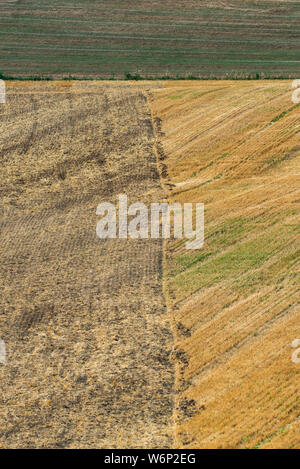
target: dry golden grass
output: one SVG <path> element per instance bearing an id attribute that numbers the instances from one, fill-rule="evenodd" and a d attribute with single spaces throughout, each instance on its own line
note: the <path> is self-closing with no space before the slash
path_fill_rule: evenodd
<path id="1" fill-rule="evenodd" d="M 152 91 L 152 113 L 160 121 L 159 155 L 167 166 L 170 202 L 205 202 L 206 240 L 202 251 L 186 251 L 183 241 L 169 241 L 166 246 L 165 287 L 174 328 L 177 402 L 175 411 L 176 427 L 175 447 L 206 448 L 258 448 L 277 447 L 300 448 L 299 421 L 299 388 L 300 366 L 292 362 L 292 340 L 300 338 L 299 289 L 300 128 L 300 108 L 291 102 L 291 82 L 244 82 L 166 83 L 164 89 Z"/>
<path id="2" fill-rule="evenodd" d="M 1 203 L 0 208 L 1 237 L 0 292 L 0 338 L 6 342 L 8 363 L 0 366 L 0 448 L 100 448 L 167 447 L 172 444 L 173 368 L 169 360 L 172 339 L 166 311 L 161 282 L 162 240 L 99 240 L 96 236 L 96 208 L 101 201 L 115 202 L 118 194 L 126 192 L 130 201 L 158 201 L 162 194 L 153 146 L 154 142 L 153 128 L 144 85 L 65 82 L 61 83 L 7 83 L 7 104 L 0 106 Z"/>

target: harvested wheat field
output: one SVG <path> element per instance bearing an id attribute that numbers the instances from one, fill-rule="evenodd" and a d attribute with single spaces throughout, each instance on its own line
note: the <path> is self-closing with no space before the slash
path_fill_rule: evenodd
<path id="1" fill-rule="evenodd" d="M 300 135 L 300 107 L 291 101 L 291 82 L 261 82 L 245 82 L 167 83 L 164 88 L 152 92 L 152 111 L 158 122 L 158 151 L 171 202 L 205 202 L 205 245 L 201 251 L 187 251 L 182 240 L 168 241 L 166 245 L 165 284 L 169 311 L 173 321 L 176 366 L 175 447 L 202 448 L 300 448 L 300 365 L 292 362 L 292 342 L 300 337 L 299 283 Z"/>
<path id="2" fill-rule="evenodd" d="M 30 83 L 7 83 L 7 104 L 0 106 L 1 203 L 1 295 L 0 337 L 6 343 L 7 363 L 0 365 L 1 394 L 0 407 L 0 448 L 97 448 L 172 447 L 173 380 L 174 372 L 169 359 L 172 341 L 162 289 L 162 240 L 99 240 L 96 235 L 96 208 L 101 201 L 116 202 L 118 194 L 126 192 L 130 201 L 160 201 L 162 193 L 154 149 L 154 135 L 145 87 L 126 84 L 106 85 L 86 82 L 39 84 Z"/>
<path id="3" fill-rule="evenodd" d="M 299 304 L 299 212 L 300 108 L 291 101 L 291 82 L 144 82 L 140 85 L 129 82 L 63 82 L 50 83 L 7 83 L 7 104 L 0 106 L 1 204 L 1 294 L 0 339 L 6 343 L 7 362 L 0 365 L 1 394 L 0 407 L 0 447 L 37 448 L 296 448 L 300 446 L 299 365 L 292 362 L 292 341 L 300 339 Z M 185 240 L 99 240 L 96 235 L 96 208 L 101 201 L 115 202 L 121 193 L 126 193 L 130 201 L 157 202 L 162 200 L 205 203 L 205 244 L 201 250 L 186 251 Z"/>

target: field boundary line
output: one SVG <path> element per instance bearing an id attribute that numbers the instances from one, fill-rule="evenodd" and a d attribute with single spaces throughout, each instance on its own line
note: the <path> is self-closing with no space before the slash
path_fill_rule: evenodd
<path id="1" fill-rule="evenodd" d="M 173 407 L 172 430 L 173 448 L 178 448 L 178 444 L 176 436 L 176 424 L 177 420 L 176 409 L 178 408 L 179 400 L 176 392 L 177 386 L 177 364 L 174 360 L 175 342 L 175 337 L 176 328 L 175 317 L 171 310 L 167 292 L 167 283 L 165 279 L 166 278 L 165 274 L 166 270 L 165 264 L 167 251 L 167 239 L 163 238 L 162 243 L 163 254 L 162 271 L 162 290 L 167 312 L 167 317 L 169 318 L 170 328 L 173 340 L 173 344 L 171 356 L 171 362 L 173 362 L 174 372 Z M 163 149 L 160 137 L 162 133 L 160 125 L 160 121 L 157 121 L 153 113 L 151 102 L 154 100 L 152 92 L 148 89 L 146 92 L 146 96 L 151 116 L 152 125 L 153 129 L 154 141 L 153 149 L 155 154 L 157 170 L 159 177 L 160 184 L 163 190 L 164 200 L 168 200 L 169 193 L 169 189 L 164 179 L 164 172 L 162 166 L 161 159 L 166 157 L 163 153 Z"/>

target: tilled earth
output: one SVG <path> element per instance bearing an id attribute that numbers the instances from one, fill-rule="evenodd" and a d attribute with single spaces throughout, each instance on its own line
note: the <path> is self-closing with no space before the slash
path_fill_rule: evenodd
<path id="1" fill-rule="evenodd" d="M 7 104 L 0 106 L 0 156 L 1 160 L 0 193 L 1 259 L 0 338 L 6 343 L 7 364 L 0 364 L 1 393 L 0 398 L 0 447 L 7 448 L 133 448 L 171 447 L 172 443 L 173 367 L 169 359 L 172 340 L 161 284 L 162 258 L 162 240 L 100 240 L 96 235 L 96 206 L 103 201 L 117 202 L 119 194 L 127 193 L 129 201 L 157 202 L 163 198 L 154 150 L 154 134 L 144 86 L 66 82 L 49 84 L 41 83 L 7 84 Z"/>

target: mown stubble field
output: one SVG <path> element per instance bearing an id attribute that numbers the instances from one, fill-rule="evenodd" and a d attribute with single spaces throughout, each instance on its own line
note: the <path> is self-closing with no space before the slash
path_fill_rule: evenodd
<path id="1" fill-rule="evenodd" d="M 292 363 L 292 342 L 300 337 L 299 314 L 299 157 L 300 107 L 291 102 L 291 81 L 236 82 L 210 81 L 202 83 L 172 82 L 135 85 L 131 83 L 61 82 L 50 84 L 8 84 L 8 104 L 1 107 L 1 312 L 0 335 L 8 347 L 7 365 L 0 365 L 1 390 L 1 447 L 67 447 L 284 448 L 299 448 L 299 364 Z M 130 200 L 151 201 L 205 202 L 205 245 L 201 251 L 186 251 L 183 241 L 138 240 L 98 240 L 95 234 L 97 205 L 102 201 L 116 201 L 118 193 L 127 192 Z"/>
<path id="2" fill-rule="evenodd" d="M 182 240 L 170 241 L 166 245 L 165 274 L 165 289 L 170 314 L 173 318 L 173 332 L 177 357 L 176 366 L 175 447 L 200 448 L 300 448 L 299 364 L 292 363 L 292 342 L 300 337 L 300 273 L 299 269 L 300 249 L 299 222 L 300 198 L 300 107 L 292 102 L 291 82 L 212 82 L 198 84 L 169 82 L 163 89 L 153 91 L 152 105 L 154 116 L 160 119 L 160 156 L 168 174 L 165 182 L 174 186 L 168 191 L 170 202 L 205 202 L 205 245 L 201 251 L 186 251 Z"/>

